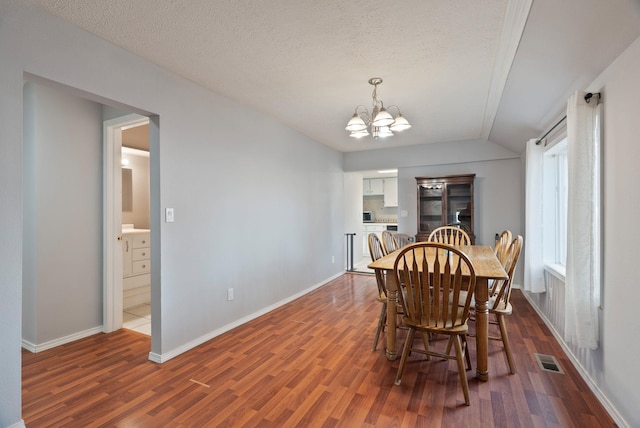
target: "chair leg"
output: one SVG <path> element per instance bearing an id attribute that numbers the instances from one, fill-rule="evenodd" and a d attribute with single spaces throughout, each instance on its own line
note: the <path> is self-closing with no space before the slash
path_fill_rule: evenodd
<path id="1" fill-rule="evenodd" d="M 516 370 L 515 365 L 511 351 L 510 344 L 507 332 L 505 319 L 503 315 L 498 315 L 497 313 L 497 318 L 500 330 L 502 341 L 504 346 L 504 350 L 506 354 L 511 374 L 515 374 Z"/>
<path id="2" fill-rule="evenodd" d="M 454 343 L 456 354 L 456 358 L 460 380 L 465 400 L 465 405 L 470 406 L 469 391 L 467 377 L 465 368 L 465 364 L 463 360 L 463 352 L 460 337 L 456 335 L 454 338 Z"/>
<path id="3" fill-rule="evenodd" d="M 373 350 L 374 351 L 376 350 L 379 338 L 380 335 L 386 323 L 386 313 L 387 303 L 383 302 L 378 324 L 374 341 Z"/>
<path id="4" fill-rule="evenodd" d="M 471 370 L 471 364 L 466 337 L 466 335 L 462 336 L 461 335 L 462 340 L 463 348 L 465 355 L 467 366 L 466 370 Z M 450 355 L 450 351 L 453 343 L 454 338 L 453 334 L 452 336 L 450 336 L 446 351 L 446 355 Z"/>
<path id="5" fill-rule="evenodd" d="M 411 350 L 414 338 L 415 330 L 411 327 L 408 332 L 402 354 L 401 359 L 396 376 L 395 385 L 400 385 L 402 376 L 406 362 L 408 356 Z"/>
<path id="6" fill-rule="evenodd" d="M 425 351 L 429 351 L 430 350 L 428 340 L 428 335 L 426 332 L 422 331 L 420 332 L 422 337 L 422 338 L 425 349 Z M 427 356 L 426 354 L 427 360 L 431 360 L 431 355 L 427 354 Z"/>
<path id="7" fill-rule="evenodd" d="M 471 363 L 468 346 L 466 335 L 462 335 L 464 336 L 461 336 L 463 345 L 463 349 L 465 354 L 466 364 L 467 364 L 466 369 L 467 370 L 471 370 Z"/>

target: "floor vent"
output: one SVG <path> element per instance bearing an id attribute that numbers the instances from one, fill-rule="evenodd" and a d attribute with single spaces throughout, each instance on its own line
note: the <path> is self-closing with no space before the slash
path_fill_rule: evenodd
<path id="1" fill-rule="evenodd" d="M 564 374 L 563 370 L 560 367 L 555 357 L 550 355 L 534 353 L 536 359 L 540 368 L 544 371 L 557 373 Z"/>

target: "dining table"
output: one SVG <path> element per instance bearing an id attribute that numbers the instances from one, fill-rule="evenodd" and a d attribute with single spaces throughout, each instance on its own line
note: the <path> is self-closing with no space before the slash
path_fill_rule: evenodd
<path id="1" fill-rule="evenodd" d="M 489 296 L 489 281 L 508 279 L 507 273 L 495 254 L 492 247 L 479 245 L 455 246 L 467 255 L 473 265 L 476 276 L 475 293 L 476 355 L 476 374 L 478 379 L 482 381 L 488 381 L 488 356 L 489 322 L 488 300 Z M 387 300 L 386 355 L 389 360 L 395 360 L 397 356 L 396 337 L 398 294 L 398 286 L 394 272 L 394 264 L 397 257 L 403 249 L 401 248 L 382 257 L 372 262 L 367 266 L 371 269 L 384 271 L 386 276 Z"/>

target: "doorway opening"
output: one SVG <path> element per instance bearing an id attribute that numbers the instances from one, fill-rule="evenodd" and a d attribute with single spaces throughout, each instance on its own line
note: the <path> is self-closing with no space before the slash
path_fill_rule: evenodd
<path id="1" fill-rule="evenodd" d="M 353 240 L 353 245 L 350 250 L 353 251 L 353 271 L 364 273 L 374 273 L 367 266 L 371 261 L 368 245 L 368 235 L 373 232 L 381 239 L 382 232 L 386 230 L 398 232 L 398 173 L 397 169 L 359 171 L 345 174 L 345 191 L 349 196 L 346 211 L 347 215 L 346 222 L 347 232 L 355 233 Z"/>
<path id="2" fill-rule="evenodd" d="M 123 247 L 123 328 L 151 336 L 151 285 L 150 262 L 150 197 L 149 152 L 149 124 L 148 123 L 122 128 L 121 164 L 122 168 L 122 219 Z"/>
<path id="3" fill-rule="evenodd" d="M 104 125 L 105 167 L 105 237 L 104 332 L 111 332 L 123 327 L 151 336 L 151 242 L 149 144 L 149 118 L 133 114 L 106 121 Z"/>

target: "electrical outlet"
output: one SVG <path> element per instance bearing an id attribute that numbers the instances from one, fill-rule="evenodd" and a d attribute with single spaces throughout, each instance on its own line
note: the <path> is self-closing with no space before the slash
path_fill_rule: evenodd
<path id="1" fill-rule="evenodd" d="M 331 258 L 331 262 L 334 263 L 335 263 L 335 256 L 332 256 Z"/>
<path id="2" fill-rule="evenodd" d="M 232 301 L 234 298 L 234 290 L 233 288 L 229 288 L 227 291 L 227 299 L 228 301 Z"/>

